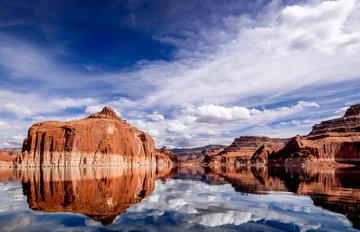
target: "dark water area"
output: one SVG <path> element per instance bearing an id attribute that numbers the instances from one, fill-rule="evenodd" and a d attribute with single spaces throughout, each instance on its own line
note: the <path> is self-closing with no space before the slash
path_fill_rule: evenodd
<path id="1" fill-rule="evenodd" d="M 266 168 L 244 167 L 240 168 L 228 167 L 177 167 L 173 169 L 101 167 L 93 168 L 0 169 L 0 231 L 360 231 L 360 168 L 292 168 L 278 167 Z"/>

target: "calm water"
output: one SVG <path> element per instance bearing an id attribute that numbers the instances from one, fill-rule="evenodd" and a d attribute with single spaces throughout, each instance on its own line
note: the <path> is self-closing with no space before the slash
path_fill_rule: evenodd
<path id="1" fill-rule="evenodd" d="M 205 231 L 358 231 L 360 227 L 360 169 L 313 169 L 307 170 L 278 168 L 269 170 L 264 168 L 245 168 L 239 169 L 219 168 L 215 169 L 196 167 L 198 168 L 179 168 L 170 170 L 111 168 L 86 168 L 48 169 L 38 170 L 34 169 L 22 170 L 0 169 L 0 231 Z"/>

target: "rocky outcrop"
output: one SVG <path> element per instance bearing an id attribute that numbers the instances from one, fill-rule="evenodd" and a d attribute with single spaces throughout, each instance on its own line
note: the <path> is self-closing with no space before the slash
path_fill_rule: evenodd
<path id="1" fill-rule="evenodd" d="M 165 178 L 169 173 L 171 168 L 166 168 L 162 170 L 152 167 L 99 167 L 95 168 L 55 168 L 33 169 L 22 169 L 16 170 L 18 179 L 22 182 L 23 193 L 27 198 L 28 205 L 32 210 L 48 212 L 66 212 L 83 214 L 105 225 L 111 225 L 117 216 L 125 212 L 127 208 L 138 203 L 151 194 L 155 187 L 155 180 L 159 178 Z"/>
<path id="2" fill-rule="evenodd" d="M 160 149 L 158 149 L 158 152 L 170 158 L 170 160 L 174 163 L 179 163 L 179 160 L 176 154 L 175 154 L 165 146 Z"/>
<path id="3" fill-rule="evenodd" d="M 279 150 L 284 147 L 287 141 L 286 139 L 272 138 L 261 136 L 242 136 L 235 139 L 233 143 L 218 154 L 212 157 L 209 163 L 211 165 L 238 165 L 249 164 L 254 154 L 257 150 L 263 146 L 265 148 L 269 151 L 274 152 Z M 256 156 L 253 160 L 261 159 Z M 268 158 L 264 156 L 264 158 Z"/>
<path id="4" fill-rule="evenodd" d="M 155 148 L 153 139 L 146 133 L 130 125 L 125 121 L 118 117 L 111 107 L 105 107 L 102 111 L 91 115 L 86 118 L 67 122 L 51 121 L 34 124 L 28 131 L 28 135 L 23 144 L 22 153 L 18 155 L 14 163 L 17 166 L 88 166 L 111 165 L 129 165 L 146 166 L 151 165 L 170 166 L 172 162 L 168 157 L 157 152 Z"/>
<path id="5" fill-rule="evenodd" d="M 10 167 L 15 159 L 16 157 L 17 156 L 11 155 L 10 156 L 7 152 L 0 150 L 0 167 Z"/>
<path id="6" fill-rule="evenodd" d="M 206 145 L 208 146 L 192 148 L 175 149 L 171 150 L 178 156 L 179 160 L 182 165 L 199 165 L 208 162 L 211 158 L 212 157 L 218 154 L 222 151 L 223 151 L 226 146 L 222 145 Z"/>
<path id="7" fill-rule="evenodd" d="M 325 121 L 315 125 L 309 135 L 303 137 L 299 136 L 292 138 L 289 142 L 279 153 L 272 157 L 271 163 L 276 164 L 286 164 L 297 165 L 314 164 L 319 165 L 330 164 L 336 162 L 341 163 L 360 164 L 360 104 L 349 107 L 344 116 L 340 118 Z"/>

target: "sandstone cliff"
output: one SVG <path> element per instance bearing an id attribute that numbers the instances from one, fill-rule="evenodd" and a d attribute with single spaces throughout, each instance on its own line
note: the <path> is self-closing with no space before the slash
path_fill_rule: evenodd
<path id="1" fill-rule="evenodd" d="M 109 107 L 105 107 L 102 111 L 91 115 L 87 118 L 65 122 L 51 121 L 34 124 L 28 131 L 28 135 L 23 144 L 22 153 L 18 155 L 14 163 L 17 166 L 86 166 L 109 165 L 136 165 L 140 166 L 151 165 L 155 165 L 168 166 L 172 163 L 168 157 L 157 152 L 155 148 L 153 139 L 146 133 L 130 125 L 118 117 L 114 111 Z"/>
<path id="2" fill-rule="evenodd" d="M 325 121 L 315 125 L 309 135 L 303 137 L 299 136 L 292 138 L 289 142 L 279 153 L 272 157 L 271 163 L 281 163 L 297 165 L 306 164 L 321 164 L 338 162 L 341 163 L 347 163 L 360 164 L 360 104 L 352 106 L 348 109 L 343 117 Z"/>
<path id="3" fill-rule="evenodd" d="M 224 149 L 223 151 L 216 155 L 211 158 L 209 164 L 214 165 L 224 164 L 227 165 L 236 165 L 249 164 L 251 159 L 256 151 L 263 146 L 270 151 L 277 151 L 284 147 L 287 141 L 286 139 L 272 138 L 261 136 L 242 136 L 235 139 L 233 143 L 229 146 Z M 259 158 L 255 158 L 252 160 L 256 160 Z"/>

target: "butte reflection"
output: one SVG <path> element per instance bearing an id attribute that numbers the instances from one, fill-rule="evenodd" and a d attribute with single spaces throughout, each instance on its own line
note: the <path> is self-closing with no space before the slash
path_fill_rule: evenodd
<path id="1" fill-rule="evenodd" d="M 233 167 L 227 167 L 205 168 L 202 174 L 202 179 L 208 181 L 215 183 L 229 183 L 234 187 L 236 191 L 243 193 L 264 194 L 275 191 L 289 191 L 299 195 L 306 195 L 311 197 L 315 205 L 331 211 L 343 214 L 353 223 L 354 228 L 360 229 L 360 168 L 333 168 L 329 167 L 325 168 L 300 168 L 272 167 L 268 168 L 244 167 L 237 168 Z M 184 175 L 190 171 L 185 169 L 179 171 L 180 175 Z"/>
<path id="2" fill-rule="evenodd" d="M 23 192 L 27 199 L 29 206 L 32 210 L 48 212 L 66 212 L 83 214 L 105 225 L 111 225 L 117 216 L 125 212 L 127 208 L 138 203 L 148 196 L 153 192 L 155 185 L 155 180 L 159 178 L 165 178 L 170 174 L 170 169 L 144 168 L 131 168 L 100 167 L 96 168 L 56 168 L 34 169 L 22 169 L 16 170 L 16 174 L 22 183 Z"/>

